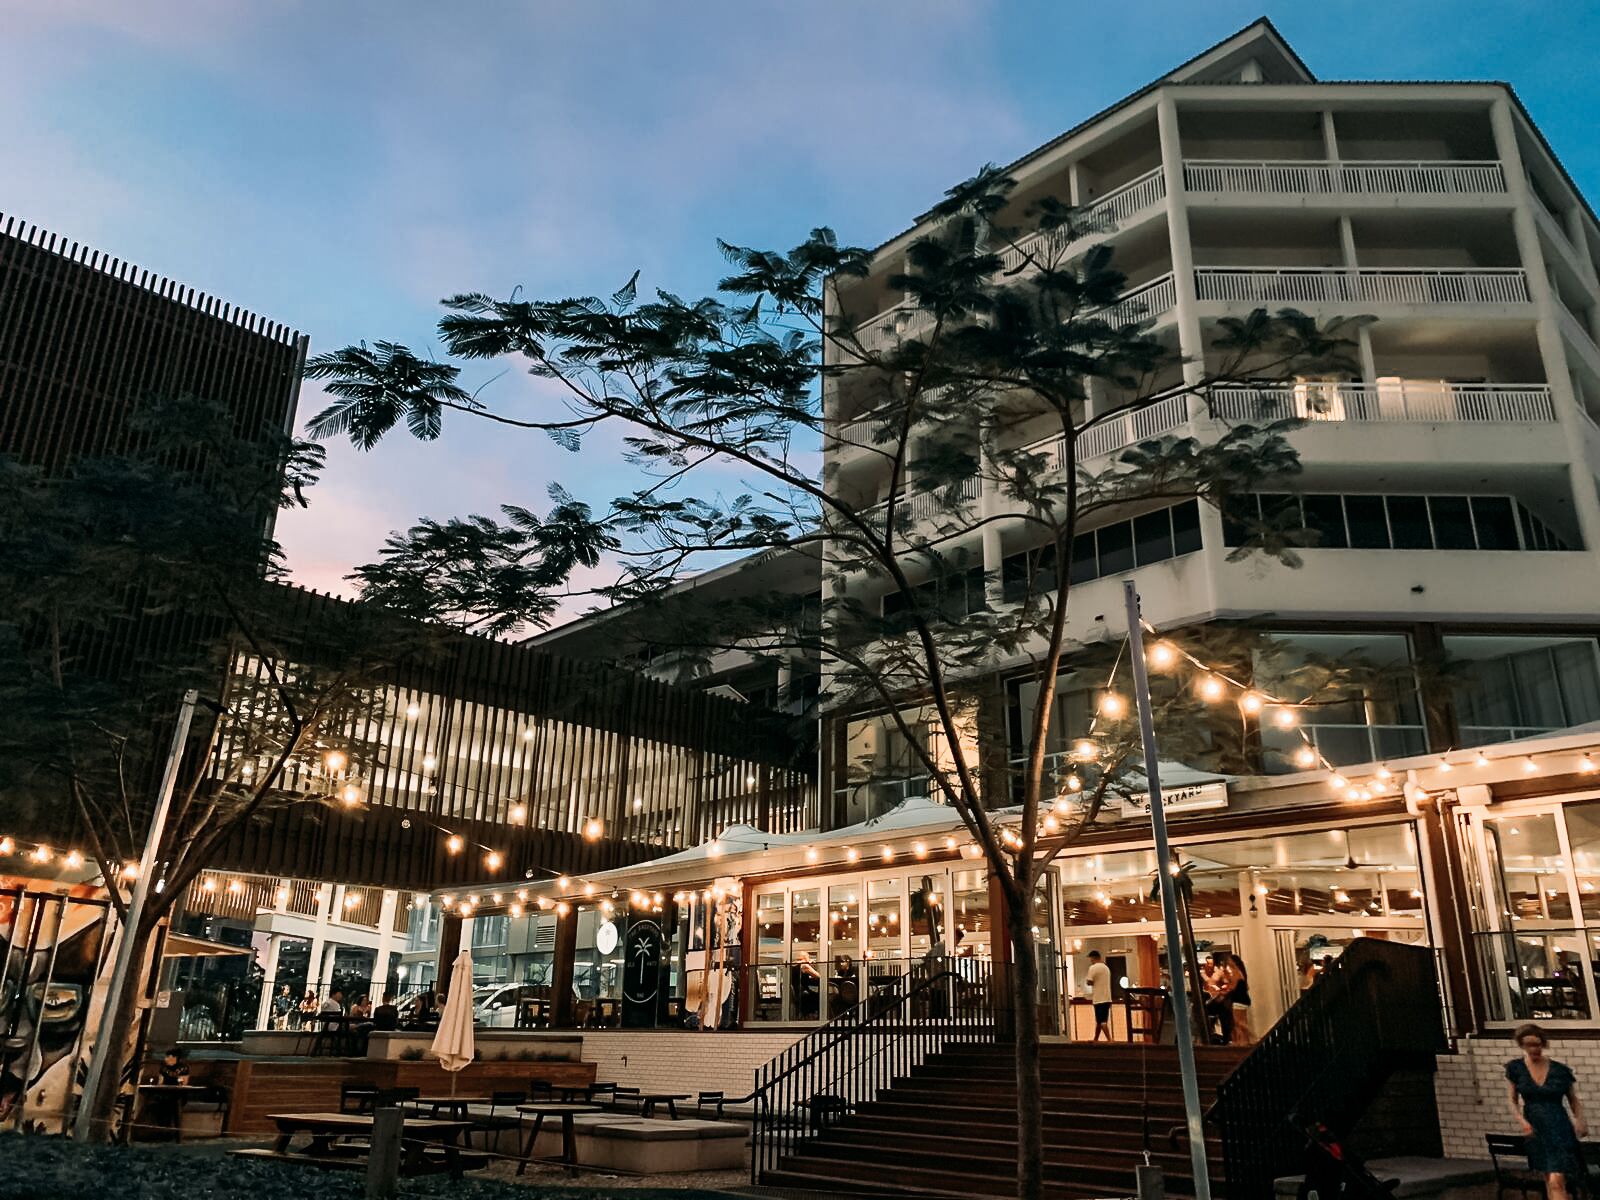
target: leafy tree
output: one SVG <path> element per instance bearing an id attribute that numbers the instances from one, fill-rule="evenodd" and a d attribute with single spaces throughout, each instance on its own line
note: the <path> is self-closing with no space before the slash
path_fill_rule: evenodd
<path id="1" fill-rule="evenodd" d="M 811 655 L 825 663 L 828 710 L 885 709 L 938 796 L 958 813 L 1000 884 L 1008 914 L 1019 1103 L 1019 1194 L 1038 1197 L 1043 1177 L 1036 995 L 1040 978 L 1029 907 L 1051 858 L 1094 821 L 1110 797 L 1144 790 L 1126 695 L 1074 730 L 1055 705 L 1067 678 L 1119 680 L 1067 636 L 1075 536 L 1111 518 L 1193 498 L 1212 504 L 1292 478 L 1300 468 L 1287 421 L 1222 422 L 1209 404 L 1215 384 L 1277 383 L 1297 373 L 1348 369 L 1350 323 L 1322 326 L 1293 310 L 1221 322 L 1205 362 L 1186 363 L 1160 337 L 1103 245 L 1084 251 L 1090 218 L 1050 199 L 1024 206 L 1009 178 L 989 167 L 948 193 L 885 286 L 906 296 L 890 336 L 853 309 L 849 285 L 871 273 L 874 257 L 819 228 L 788 253 L 721 245 L 732 268 L 714 297 L 638 296 L 637 275 L 612 296 L 539 300 L 466 293 L 446 299 L 438 330 L 445 351 L 459 360 L 515 359 L 548 384 L 549 412 L 500 412 L 465 390 L 457 363 L 436 363 L 390 342 L 323 355 L 308 365 L 336 400 L 310 427 L 369 448 L 402 421 L 420 438 L 437 436 L 446 410 L 546 434 L 570 449 L 600 426 L 622 427 L 629 459 L 650 477 L 599 521 L 622 545 L 622 576 L 605 597 L 631 603 L 655 644 Z M 822 619 L 808 621 L 794 596 L 763 595 L 700 610 L 673 583 L 693 564 L 782 547 L 815 550 L 822 560 Z M 997 665 L 1027 662 L 1039 697 L 1014 748 L 989 694 Z M 1203 703 L 1173 676 L 1163 698 L 1163 727 L 1180 747 L 1223 754 L 1231 743 L 1188 715 Z M 979 546 L 1002 529 L 1030 543 L 1029 570 L 1015 578 L 984 577 Z M 856 446 L 884 486 L 867 490 L 857 469 L 817 476 L 817 445 Z M 1249 550 L 1293 562 L 1306 531 L 1261 525 Z M 730 498 L 716 490 L 732 471 L 744 475 L 744 490 Z M 1248 756 L 1247 738 L 1233 737 L 1232 753 Z"/>

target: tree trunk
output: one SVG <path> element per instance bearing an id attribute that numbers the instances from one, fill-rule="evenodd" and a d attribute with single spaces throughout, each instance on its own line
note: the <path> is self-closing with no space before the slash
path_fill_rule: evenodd
<path id="1" fill-rule="evenodd" d="M 1039 983 L 1038 955 L 1028 912 L 1010 915 L 1013 967 L 1010 990 L 1013 1016 L 1017 1095 L 1017 1194 L 1020 1200 L 1040 1200 L 1043 1188 L 1042 1085 L 1039 1053 L 1040 1041 L 1037 1002 Z"/>
<path id="2" fill-rule="evenodd" d="M 131 965 L 119 996 L 107 995 L 96 1046 L 102 1038 L 111 1049 L 111 1055 L 100 1078 L 96 1096 L 81 1096 L 80 1103 L 88 1108 L 92 1118 L 86 1140 L 97 1143 L 111 1142 L 116 1105 L 127 1066 L 139 1001 L 146 983 L 146 967 L 152 938 L 156 925 L 131 931 L 125 926 L 123 931 L 134 938 Z"/>

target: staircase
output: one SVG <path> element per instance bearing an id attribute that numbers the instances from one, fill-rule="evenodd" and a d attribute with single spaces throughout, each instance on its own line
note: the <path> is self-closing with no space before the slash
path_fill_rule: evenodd
<path id="1" fill-rule="evenodd" d="M 929 1055 L 888 1086 L 795 1143 L 760 1179 L 764 1185 L 818 1191 L 889 1195 L 1011 1196 L 1016 1192 L 1016 1096 L 1014 1055 L 1008 1043 L 956 1045 Z M 1176 1049 L 1166 1046 L 1075 1043 L 1042 1047 L 1046 1195 L 1066 1200 L 1131 1194 L 1147 1140 L 1153 1162 L 1163 1168 L 1171 1194 L 1194 1194 L 1187 1143 L 1169 1141 L 1169 1132 L 1184 1122 Z M 1206 1102 L 1248 1051 L 1221 1047 L 1197 1050 L 1202 1099 Z M 1220 1138 L 1207 1139 L 1215 1187 L 1222 1181 Z"/>

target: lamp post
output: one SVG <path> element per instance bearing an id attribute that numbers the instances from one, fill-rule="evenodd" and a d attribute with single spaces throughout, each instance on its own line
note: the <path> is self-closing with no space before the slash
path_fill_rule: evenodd
<path id="1" fill-rule="evenodd" d="M 1159 759 L 1155 736 L 1138 596 L 1132 579 L 1123 581 L 1131 663 L 1150 802 L 1150 812 L 1169 961 L 1175 1029 L 1190 1150 L 1195 1200 L 1212 1200 L 1190 1018 L 1186 958 L 1188 950 L 1181 937 L 1178 916 L 1176 890 L 1160 788 Z"/>

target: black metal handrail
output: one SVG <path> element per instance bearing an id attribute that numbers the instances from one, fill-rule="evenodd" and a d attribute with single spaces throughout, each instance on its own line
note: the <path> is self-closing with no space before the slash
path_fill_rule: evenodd
<path id="1" fill-rule="evenodd" d="M 1318 1129 L 1343 1140 L 1395 1070 L 1427 1061 L 1447 1048 L 1433 955 L 1429 948 L 1358 937 L 1265 1035 L 1220 1086 L 1212 1114 L 1221 1124 L 1227 1194 L 1231 1200 L 1265 1200 L 1273 1195 L 1275 1178 L 1305 1170 L 1307 1137 Z"/>
<path id="2" fill-rule="evenodd" d="M 996 1042 L 999 1028 L 994 1016 L 993 974 L 988 960 L 949 959 L 913 965 L 909 971 L 801 1039 L 760 1069 L 752 1096 L 755 1111 L 751 1162 L 752 1182 L 759 1183 L 805 1138 L 822 1132 L 831 1121 L 873 1097 L 934 1054 L 953 1044 Z"/>

